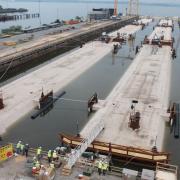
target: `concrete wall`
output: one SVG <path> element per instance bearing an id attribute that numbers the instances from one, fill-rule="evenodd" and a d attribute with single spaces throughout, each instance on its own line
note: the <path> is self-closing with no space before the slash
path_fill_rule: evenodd
<path id="1" fill-rule="evenodd" d="M 7 69 L 13 59 L 13 62 L 9 71 L 15 71 L 17 67 L 19 68 L 23 68 L 24 65 L 33 61 L 39 61 L 40 57 L 41 59 L 43 58 L 45 60 L 43 61 L 50 60 L 45 58 L 44 57 L 52 53 L 56 53 L 60 54 L 64 53 L 64 52 L 79 46 L 83 42 L 87 42 L 94 39 L 98 37 L 102 34 L 102 32 L 106 31 L 107 33 L 120 28 L 138 19 L 138 17 L 132 17 L 125 20 L 118 21 L 112 22 L 112 24 L 102 27 L 101 26 L 86 32 L 83 32 L 75 34 L 74 35 L 73 37 L 68 37 L 63 40 L 61 40 L 54 42 L 49 42 L 51 43 L 41 45 L 36 48 L 32 48 L 18 54 L 12 56 L 12 55 L 2 58 L 0 64 L 0 73 L 5 71 Z"/>

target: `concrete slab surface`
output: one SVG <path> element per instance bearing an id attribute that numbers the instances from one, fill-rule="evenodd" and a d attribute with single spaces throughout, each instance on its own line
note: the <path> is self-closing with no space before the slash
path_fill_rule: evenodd
<path id="1" fill-rule="evenodd" d="M 141 51 L 130 66 L 126 72 L 120 80 L 106 99 L 105 98 L 106 103 L 105 107 L 99 110 L 83 129 L 80 134 L 84 137 L 91 131 L 91 128 L 94 123 L 98 123 L 98 121 L 103 120 L 105 125 L 105 128 L 96 139 L 105 142 L 128 146 L 143 148 L 151 150 L 151 149 L 155 144 L 155 140 L 158 150 L 162 150 L 163 141 L 165 124 L 165 120 L 167 120 L 167 116 L 166 111 L 168 106 L 169 98 L 170 79 L 171 73 L 171 47 L 167 46 L 160 48 L 154 46 L 148 45 L 144 45 Z M 130 113 L 132 113 L 131 108 L 132 100 L 138 100 L 138 104 L 136 105 L 135 110 L 140 112 L 140 129 L 133 131 L 129 126 L 129 121 Z"/>
<path id="2" fill-rule="evenodd" d="M 55 93 L 64 87 L 73 80 L 79 76 L 89 68 L 101 59 L 110 52 L 112 51 L 113 43 L 106 44 L 101 42 L 95 41 L 87 44 L 81 48 L 69 53 L 53 62 L 52 62 L 37 70 L 4 86 L 1 88 L 3 95 L 5 105 L 4 109 L 0 111 L 0 124 L 1 122 L 0 130 L 0 134 L 5 133 L 6 129 L 15 122 L 26 115 L 28 113 L 35 107 L 35 103 L 39 100 L 41 92 L 42 92 L 42 86 L 45 92 L 45 93 L 53 89 Z M 138 31 L 135 28 L 133 32 Z"/>
<path id="3" fill-rule="evenodd" d="M 150 40 L 155 39 L 159 39 L 163 36 L 164 36 L 164 40 L 168 41 L 172 40 L 171 31 L 172 33 L 172 28 L 168 27 L 156 27 L 152 34 L 147 38 Z"/>

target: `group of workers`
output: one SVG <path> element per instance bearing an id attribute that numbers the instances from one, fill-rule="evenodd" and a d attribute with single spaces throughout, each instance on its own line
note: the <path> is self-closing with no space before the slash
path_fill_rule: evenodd
<path id="1" fill-rule="evenodd" d="M 107 171 L 108 171 L 109 167 L 108 163 L 109 162 L 105 161 L 100 160 L 98 163 L 98 172 L 100 176 L 101 174 L 105 176 Z"/>
<path id="2" fill-rule="evenodd" d="M 56 150 L 52 151 L 53 150 L 49 150 L 47 156 L 48 154 L 48 162 L 51 163 L 57 160 L 58 160 L 58 154 Z"/>
<path id="3" fill-rule="evenodd" d="M 39 172 L 42 167 L 44 167 L 41 163 L 40 161 L 42 157 L 42 147 L 39 147 L 36 152 L 36 155 L 33 159 L 33 165 L 32 172 L 35 174 Z M 48 157 L 49 166 L 54 169 L 55 167 L 54 162 L 58 157 L 56 151 L 53 151 L 49 150 L 47 155 Z"/>
<path id="4" fill-rule="evenodd" d="M 25 144 L 25 145 L 20 141 L 19 141 L 16 146 L 16 152 L 17 154 L 21 154 L 22 152 L 22 155 L 26 155 L 27 158 L 28 156 L 29 148 L 29 144 Z"/>

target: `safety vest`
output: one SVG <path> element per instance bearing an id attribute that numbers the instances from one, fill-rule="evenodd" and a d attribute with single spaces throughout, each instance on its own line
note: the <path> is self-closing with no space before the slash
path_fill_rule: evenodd
<path id="1" fill-rule="evenodd" d="M 21 143 L 18 142 L 17 146 L 16 147 L 16 148 L 20 148 L 21 147 Z"/>
<path id="2" fill-rule="evenodd" d="M 21 151 L 22 150 L 24 149 L 24 145 L 22 143 L 20 146 Z"/>
<path id="3" fill-rule="evenodd" d="M 105 163 L 102 163 L 102 168 L 100 169 L 105 170 L 106 170 Z"/>
<path id="4" fill-rule="evenodd" d="M 37 150 L 37 155 L 40 155 L 41 153 L 41 149 L 39 147 Z"/>
<path id="5" fill-rule="evenodd" d="M 38 160 L 35 165 L 37 167 L 35 168 L 40 168 L 40 164 Z"/>
<path id="6" fill-rule="evenodd" d="M 53 158 L 57 158 L 57 156 L 56 152 L 53 152 Z"/>
<path id="7" fill-rule="evenodd" d="M 49 149 L 48 154 L 49 159 L 51 156 L 51 151 Z"/>
<path id="8" fill-rule="evenodd" d="M 102 163 L 100 161 L 98 164 L 98 168 L 101 169 L 102 167 Z"/>
<path id="9" fill-rule="evenodd" d="M 50 167 L 54 169 L 55 167 L 53 163 L 52 164 L 51 162 Z"/>
<path id="10" fill-rule="evenodd" d="M 106 170 L 108 170 L 108 164 L 106 163 L 103 164 L 103 169 Z"/>

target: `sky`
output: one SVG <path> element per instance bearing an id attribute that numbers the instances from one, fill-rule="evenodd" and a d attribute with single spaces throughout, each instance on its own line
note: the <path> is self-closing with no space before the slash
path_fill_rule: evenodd
<path id="1" fill-rule="evenodd" d="M 180 4 L 180 0 L 139 0 L 140 3 L 146 3 L 150 4 L 154 3 L 161 4 L 163 3 L 172 5 L 175 4 Z M 97 0 L 98 1 L 106 1 L 113 2 L 113 0 Z M 77 0 L 78 1 L 97 1 L 95 0 Z M 13 1 L 17 1 L 15 0 L 0 0 L 1 1 L 10 1 L 8 2 Z M 119 0 L 119 2 L 123 2 L 121 1 L 126 2 L 129 0 Z M 31 0 L 20 0 L 23 1 L 33 1 Z M 34 1 L 39 1 L 39 0 L 33 0 Z M 50 0 L 45 0 L 46 1 L 52 1 Z M 62 1 L 60 0 L 55 0 L 58 1 Z M 45 1 L 44 0 L 40 0 L 41 1 Z M 73 0 L 71 0 L 69 0 L 71 1 Z M 76 0 L 74 0 L 75 2 Z"/>

